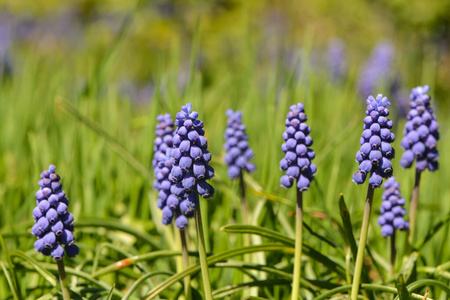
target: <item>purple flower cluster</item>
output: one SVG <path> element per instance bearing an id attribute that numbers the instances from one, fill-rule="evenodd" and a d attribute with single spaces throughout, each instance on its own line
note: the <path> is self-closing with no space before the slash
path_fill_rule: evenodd
<path id="1" fill-rule="evenodd" d="M 368 173 L 370 173 L 369 183 L 373 188 L 380 187 L 384 178 L 388 178 L 392 176 L 393 172 L 392 165 L 390 161 L 394 156 L 395 152 L 391 145 L 395 138 L 394 134 L 390 130 L 392 127 L 392 121 L 386 118 L 389 114 L 389 110 L 387 109 L 390 105 L 389 99 L 381 94 L 378 94 L 376 98 L 369 96 L 367 100 L 367 105 L 366 116 L 364 119 L 364 130 L 360 142 L 361 146 L 359 151 L 356 154 L 356 160 L 359 164 L 359 171 L 355 172 L 353 176 L 353 180 L 356 184 L 360 184 L 364 183 Z"/>
<path id="2" fill-rule="evenodd" d="M 173 147 L 171 157 L 173 165 L 170 174 L 168 178 L 173 182 L 170 189 L 171 195 L 167 198 L 166 205 L 169 209 L 163 208 L 163 219 L 172 220 L 174 213 L 178 214 L 175 222 L 177 227 L 182 228 L 187 225 L 187 218 L 194 216 L 194 210 L 198 202 L 198 194 L 205 198 L 211 198 L 214 194 L 214 188 L 205 181 L 214 178 L 214 170 L 209 164 L 211 160 L 211 155 L 207 148 L 207 140 L 204 136 L 203 122 L 197 119 L 198 113 L 192 110 L 192 106 L 189 102 L 187 105 L 181 107 L 181 112 L 177 113 L 175 123 L 177 128 L 173 137 Z"/>
<path id="3" fill-rule="evenodd" d="M 384 237 L 390 236 L 394 233 L 394 229 L 401 230 L 408 230 L 409 226 L 409 222 L 403 219 L 407 211 L 402 207 L 405 203 L 405 199 L 401 197 L 401 194 L 399 190 L 400 186 L 398 182 L 395 181 L 395 177 L 391 177 L 383 184 L 384 190 L 382 197 L 383 201 L 381 205 L 380 210 L 381 215 L 378 219 L 378 223 L 381 227 L 381 232 Z"/>
<path id="4" fill-rule="evenodd" d="M 50 255 L 56 260 L 61 260 L 64 254 L 64 249 L 69 258 L 78 255 L 79 249 L 74 243 L 75 238 L 73 234 L 74 228 L 73 224 L 74 220 L 73 215 L 67 211 L 67 208 L 69 200 L 65 197 L 65 193 L 62 189 L 62 185 L 60 182 L 60 178 L 55 172 L 56 168 L 54 165 L 50 165 L 48 170 L 44 170 L 40 175 L 41 179 L 37 184 L 41 187 L 36 193 L 37 205 L 33 210 L 33 216 L 36 224 L 31 228 L 31 233 L 38 238 L 34 244 L 35 250 L 46 256 Z"/>
<path id="5" fill-rule="evenodd" d="M 402 156 L 400 163 L 404 168 L 410 168 L 416 158 L 416 170 L 421 172 L 428 168 L 431 172 L 438 169 L 438 161 L 439 153 L 436 148 L 437 140 L 439 140 L 438 123 L 437 123 L 430 104 L 431 97 L 425 93 L 429 92 L 429 86 L 419 87 L 413 88 L 410 97 L 410 109 L 408 113 L 404 131 L 405 136 L 401 142 L 402 148 L 406 150 Z"/>
<path id="6" fill-rule="evenodd" d="M 369 95 L 373 94 L 376 88 L 385 81 L 389 79 L 393 60 L 395 51 L 393 46 L 389 43 L 379 43 L 373 50 L 370 59 L 364 64 L 359 77 L 359 92 L 361 96 L 366 97 Z"/>
<path id="7" fill-rule="evenodd" d="M 152 163 L 152 167 L 155 168 L 158 162 L 157 156 L 164 155 L 166 154 L 166 150 L 173 147 L 172 139 L 174 132 L 173 126 L 174 126 L 171 115 L 167 113 L 163 115 L 158 115 L 157 118 L 158 123 L 157 123 L 155 132 L 156 136 L 154 143 L 154 155 Z"/>
<path id="8" fill-rule="evenodd" d="M 280 161 L 280 169 L 287 172 L 280 179 L 281 186 L 288 188 L 292 187 L 295 179 L 297 180 L 297 186 L 298 190 L 303 191 L 308 190 L 311 182 L 313 179 L 317 169 L 315 165 L 311 161 L 315 156 L 315 152 L 309 148 L 313 143 L 312 139 L 309 135 L 311 130 L 309 126 L 305 123 L 307 119 L 304 109 L 303 103 L 299 103 L 290 107 L 290 110 L 287 114 L 287 118 L 285 122 L 286 130 L 283 134 L 283 138 L 286 142 L 282 144 L 282 149 L 286 156 Z"/>
<path id="9" fill-rule="evenodd" d="M 343 41 L 339 39 L 334 39 L 329 42 L 327 52 L 327 60 L 328 68 L 334 81 L 342 80 L 347 70 L 347 62 L 348 58 L 347 57 L 345 45 Z"/>
<path id="10" fill-rule="evenodd" d="M 240 111 L 233 112 L 230 108 L 225 114 L 229 117 L 227 121 L 227 128 L 224 137 L 226 141 L 224 148 L 227 152 L 224 159 L 228 167 L 228 174 L 231 179 L 237 178 L 241 173 L 244 170 L 251 173 L 255 170 L 255 165 L 248 161 L 254 157 L 254 152 L 249 148 L 248 137 L 245 131 L 246 130 L 246 126 L 242 124 L 242 112 Z"/>

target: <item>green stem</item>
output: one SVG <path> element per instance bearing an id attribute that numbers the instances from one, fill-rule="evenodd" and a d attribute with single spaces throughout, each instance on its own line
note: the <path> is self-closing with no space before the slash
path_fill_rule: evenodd
<path id="1" fill-rule="evenodd" d="M 297 189 L 296 215 L 296 233 L 295 246 L 294 267 L 294 271 L 292 287 L 292 295 L 291 300 L 297 300 L 299 297 L 300 284 L 301 272 L 301 266 L 302 244 L 302 235 L 303 213 L 303 196 L 302 192 Z"/>
<path id="2" fill-rule="evenodd" d="M 200 263 L 205 295 L 205 300 L 212 300 L 212 295 L 209 275 L 207 259 L 206 253 L 205 242 L 204 238 L 202 221 L 201 216 L 200 203 L 198 203 L 195 208 L 195 218 L 197 231 L 197 235 L 199 252 Z"/>
<path id="3" fill-rule="evenodd" d="M 357 300 L 359 291 L 359 287 L 361 279 L 361 275 L 363 266 L 363 261 L 364 255 L 367 239 L 367 235 L 369 227 L 371 210 L 372 208 L 372 203 L 374 190 L 369 184 L 364 212 L 362 227 L 361 232 L 356 261 L 351 293 L 351 300 Z"/>
<path id="4" fill-rule="evenodd" d="M 412 248 L 414 238 L 415 226 L 419 196 L 421 171 L 416 170 L 415 182 L 410 204 L 409 225 L 410 223 L 409 230 L 407 248 L 408 252 L 410 252 Z"/>
<path id="5" fill-rule="evenodd" d="M 59 259 L 61 260 L 57 260 L 58 271 L 60 279 L 61 288 L 64 300 L 71 300 L 70 295 L 68 287 L 68 284 L 63 259 Z"/>
<path id="6" fill-rule="evenodd" d="M 389 276 L 391 279 L 394 273 L 395 266 L 396 252 L 395 239 L 396 241 L 395 234 L 395 227 L 393 233 L 391 236 L 390 243 L 391 241 L 391 263 L 389 272 Z"/>
<path id="7" fill-rule="evenodd" d="M 189 266 L 189 256 L 187 248 L 186 231 L 185 229 L 180 229 L 180 233 L 182 248 L 183 267 L 185 271 Z M 185 299 L 188 300 L 191 298 L 190 277 L 191 276 L 185 276 L 184 281 Z"/>

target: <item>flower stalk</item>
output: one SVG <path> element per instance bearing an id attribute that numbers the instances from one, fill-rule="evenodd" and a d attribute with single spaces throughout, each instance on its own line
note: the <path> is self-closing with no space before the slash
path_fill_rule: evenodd
<path id="1" fill-rule="evenodd" d="M 417 210 L 419 199 L 420 187 L 421 171 L 417 170 L 416 169 L 415 182 L 411 199 L 409 220 L 410 224 L 408 238 L 408 252 L 410 252 L 411 251 L 414 239 L 415 227 L 416 220 Z"/>
<path id="2" fill-rule="evenodd" d="M 57 263 L 58 270 L 63 298 L 65 300 L 70 300 L 70 293 L 68 288 L 68 284 L 63 259 L 61 259 L 56 261 Z"/>
<path id="3" fill-rule="evenodd" d="M 302 235 L 303 213 L 303 193 L 297 189 L 296 214 L 296 232 L 295 245 L 294 266 L 294 270 L 292 288 L 292 295 L 291 300 L 297 300 L 299 297 L 300 284 L 301 274 L 301 266 L 302 244 Z"/>
<path id="4" fill-rule="evenodd" d="M 182 252 L 183 267 L 185 271 L 189 266 L 189 255 L 188 255 L 186 231 L 185 229 L 179 229 L 181 241 L 182 251 Z M 184 279 L 184 283 L 185 299 L 187 300 L 191 299 L 191 295 L 190 280 L 191 280 L 190 276 L 185 276 Z"/>
<path id="5" fill-rule="evenodd" d="M 370 184 L 367 193 L 366 202 L 364 212 L 363 220 L 359 242 L 354 274 L 353 279 L 351 294 L 351 300 L 357 300 L 358 298 L 359 288 L 361 280 L 361 276 L 363 265 L 364 254 L 366 245 L 371 213 L 373 199 L 374 189 Z"/>
<path id="6" fill-rule="evenodd" d="M 203 282 L 205 297 L 206 300 L 212 300 L 212 294 L 209 274 L 205 244 L 201 214 L 200 205 L 195 206 L 195 217 L 197 233 L 199 256 L 200 261 L 202 278 Z"/>

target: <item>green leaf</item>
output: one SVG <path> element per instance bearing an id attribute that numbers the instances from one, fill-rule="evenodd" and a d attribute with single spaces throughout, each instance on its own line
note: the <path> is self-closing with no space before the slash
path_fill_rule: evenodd
<path id="1" fill-rule="evenodd" d="M 406 287 L 405 282 L 403 276 L 403 274 L 400 274 L 397 279 L 396 284 L 398 292 L 398 296 L 400 300 L 410 300 L 410 293 Z"/>
<path id="2" fill-rule="evenodd" d="M 419 280 L 412 283 L 407 286 L 408 291 L 413 291 L 419 288 L 426 286 L 435 286 L 441 289 L 447 294 L 447 298 L 449 298 L 450 296 L 450 287 L 440 281 L 431 279 L 422 279 L 424 280 Z"/>
<path id="3" fill-rule="evenodd" d="M 10 275 L 8 275 L 6 268 L 7 267 L 2 264 L 3 271 L 5 272 L 5 276 L 7 276 L 8 283 L 10 286 L 14 299 L 22 299 L 21 292 L 20 294 L 19 282 L 17 276 L 15 272 L 14 266 L 11 261 L 10 254 L 10 253 L 7 248 L 3 238 L 2 234 L 0 234 L 0 245 L 2 248 L 4 252 L 7 264 L 8 264 Z"/>
<path id="4" fill-rule="evenodd" d="M 113 292 L 115 287 L 115 283 L 114 283 L 111 288 L 106 298 L 106 300 L 111 300 L 113 295 Z"/>
<path id="5" fill-rule="evenodd" d="M 58 283 L 54 276 L 49 272 L 40 266 L 43 264 L 36 262 L 33 258 L 29 257 L 24 253 L 20 251 L 11 251 L 10 253 L 10 257 L 18 257 L 30 264 L 42 277 L 54 287 L 56 287 Z"/>
<path id="6" fill-rule="evenodd" d="M 216 298 L 222 298 L 228 296 L 232 294 L 240 291 L 246 288 L 253 287 L 260 287 L 278 285 L 290 285 L 291 281 L 290 280 L 280 279 L 266 279 L 268 280 L 254 281 L 250 282 L 231 285 L 223 287 L 218 289 L 213 292 L 213 297 Z"/>
<path id="7" fill-rule="evenodd" d="M 210 265 L 229 258 L 235 256 L 257 252 L 263 251 L 268 252 L 275 252 L 280 251 L 293 254 L 294 252 L 294 248 L 281 245 L 277 244 L 262 244 L 264 245 L 253 246 L 240 248 L 212 255 L 207 258 L 208 265 Z M 200 264 L 188 268 L 183 271 L 176 274 L 172 276 L 165 281 L 160 284 L 150 291 L 144 299 L 151 299 L 176 282 L 182 280 L 185 276 L 189 276 L 194 274 L 200 270 Z"/>
<path id="8" fill-rule="evenodd" d="M 172 256 L 182 255 L 180 251 L 160 250 L 161 251 L 156 251 L 141 255 L 134 256 L 129 258 L 123 259 L 112 264 L 108 266 L 98 270 L 91 275 L 93 278 L 101 276 L 106 274 L 135 264 L 138 262 L 146 260 L 151 260 L 162 257 L 165 258 Z M 198 254 L 192 252 L 188 255 L 194 255 L 198 256 Z"/>
<path id="9" fill-rule="evenodd" d="M 420 251 L 426 243 L 432 239 L 432 238 L 439 230 L 441 228 L 450 222 L 450 213 L 448 213 L 443 219 L 439 221 L 431 228 L 430 229 L 422 241 L 418 242 L 414 247 L 414 248 L 416 251 Z"/>
<path id="10" fill-rule="evenodd" d="M 343 194 L 341 192 L 339 199 L 339 203 L 340 213 L 343 224 L 347 242 L 350 247 L 352 254 L 354 259 L 357 255 L 357 246 L 355 238 L 353 232 L 352 225 L 350 217 L 350 214 L 345 202 Z"/>
<path id="11" fill-rule="evenodd" d="M 122 224 L 116 220 L 80 220 L 76 222 L 77 228 L 90 227 L 102 227 L 111 230 L 115 230 L 124 232 L 134 236 L 138 239 L 146 242 L 151 245 L 153 249 L 161 249 L 160 244 L 157 243 L 157 239 L 145 233 L 128 226 Z"/>
<path id="12" fill-rule="evenodd" d="M 290 238 L 272 230 L 258 226 L 250 225 L 244 225 L 234 224 L 232 225 L 227 225 L 223 226 L 220 230 L 228 233 L 249 234 L 255 234 L 281 242 L 290 246 L 295 247 L 295 243 L 294 239 Z M 337 264 L 337 263 L 329 258 L 330 256 L 325 256 L 316 250 L 309 246 L 303 243 L 303 253 L 313 259 L 321 263 L 331 270 L 337 273 L 341 276 L 345 278 L 345 267 Z"/>
<path id="13" fill-rule="evenodd" d="M 149 273 L 142 276 L 137 280 L 132 285 L 122 299 L 123 300 L 128 300 L 131 296 L 144 281 L 154 276 L 159 275 L 164 275 L 173 276 L 173 274 L 172 272 L 164 271 L 157 271 L 155 272 Z M 150 286 L 150 288 L 153 288 L 153 286 Z"/>
<path id="14" fill-rule="evenodd" d="M 413 252 L 405 259 L 400 271 L 401 274 L 403 274 L 404 279 L 407 284 L 414 280 L 416 276 L 417 272 L 416 268 L 417 264 L 416 264 L 419 254 L 418 252 Z"/>

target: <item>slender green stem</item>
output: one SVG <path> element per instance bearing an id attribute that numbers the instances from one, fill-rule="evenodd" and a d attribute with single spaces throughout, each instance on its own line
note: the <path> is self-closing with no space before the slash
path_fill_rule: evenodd
<path id="1" fill-rule="evenodd" d="M 183 267 L 185 271 L 189 266 L 189 256 L 187 248 L 187 244 L 186 231 L 185 229 L 180 229 L 180 233 L 182 248 Z M 191 276 L 185 276 L 184 281 L 185 299 L 188 300 L 191 298 L 190 277 Z"/>
<path id="2" fill-rule="evenodd" d="M 363 220 L 360 238 L 359 242 L 354 274 L 353 279 L 351 297 L 352 300 L 357 300 L 359 291 L 359 287 L 361 279 L 361 275 L 363 266 L 363 261 L 364 255 L 367 239 L 367 235 L 369 227 L 371 210 L 372 208 L 372 203 L 374 190 L 369 184 L 364 212 Z"/>
<path id="3" fill-rule="evenodd" d="M 200 206 L 199 202 L 195 209 L 195 218 L 197 231 L 197 235 L 200 261 L 202 277 L 203 281 L 205 296 L 205 300 L 212 300 L 212 294 L 209 275 L 207 260 L 205 244 L 201 214 Z"/>
<path id="4" fill-rule="evenodd" d="M 294 274 L 292 286 L 292 295 L 291 300 L 297 300 L 299 297 L 300 284 L 301 272 L 301 266 L 302 244 L 302 235 L 303 213 L 303 193 L 297 189 L 296 215 L 296 234 L 295 245 L 294 268 Z"/>
<path id="5" fill-rule="evenodd" d="M 410 223 L 409 230 L 407 248 L 408 252 L 410 252 L 412 248 L 414 238 L 415 226 L 416 217 L 417 213 L 418 201 L 419 201 L 420 183 L 421 172 L 416 170 L 415 182 L 410 204 L 409 225 Z"/>
<path id="6" fill-rule="evenodd" d="M 391 279 L 394 273 L 396 256 L 396 247 L 395 242 L 396 238 L 395 227 L 390 239 L 391 245 L 390 244 L 391 256 L 391 261 L 389 273 L 389 276 Z"/>
<path id="7" fill-rule="evenodd" d="M 64 300 L 70 300 L 70 293 L 68 288 L 68 284 L 63 259 L 59 259 L 61 260 L 57 260 L 58 271 L 60 279 L 61 288 Z"/>

